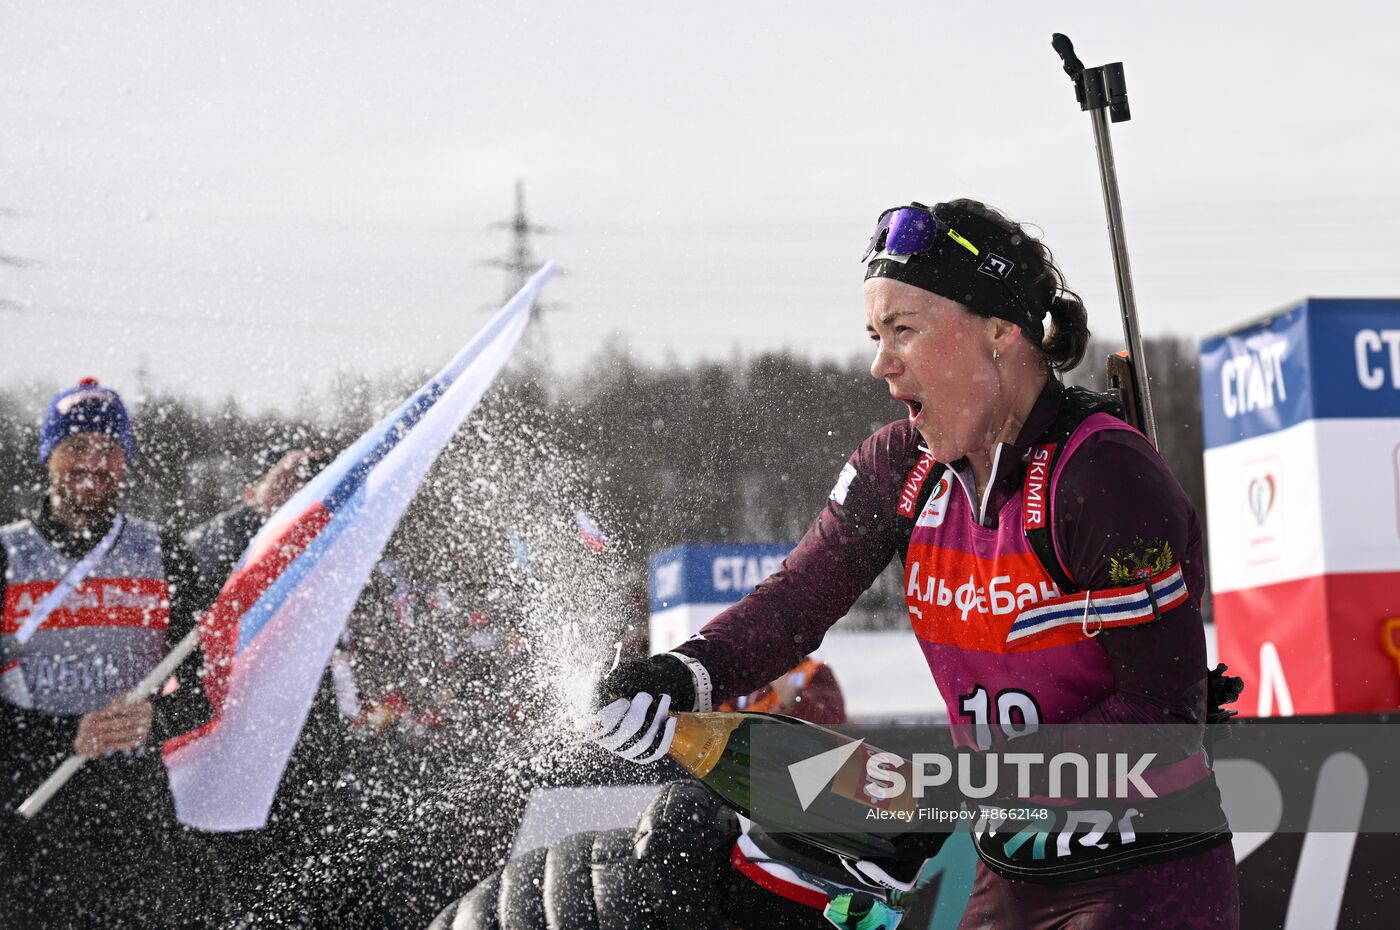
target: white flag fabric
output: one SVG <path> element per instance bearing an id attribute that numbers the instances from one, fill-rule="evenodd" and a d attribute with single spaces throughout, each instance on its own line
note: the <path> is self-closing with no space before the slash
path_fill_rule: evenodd
<path id="1" fill-rule="evenodd" d="M 330 655 L 375 564 L 434 461 L 506 363 L 527 324 L 531 305 L 557 267 L 548 262 L 437 376 L 366 433 L 281 508 L 259 532 L 201 623 L 201 642 L 214 673 L 204 681 L 215 714 L 209 725 L 166 744 L 165 759 L 179 820 L 188 825 L 211 831 L 249 830 L 264 826 L 284 769 L 296 743 Z"/>

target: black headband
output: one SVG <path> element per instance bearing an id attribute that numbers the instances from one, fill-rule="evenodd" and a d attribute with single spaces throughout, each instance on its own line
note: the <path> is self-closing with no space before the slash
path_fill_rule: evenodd
<path id="1" fill-rule="evenodd" d="M 865 278 L 890 277 L 956 302 L 980 316 L 1001 318 L 1020 326 L 1037 347 L 1044 339 L 1044 320 L 1053 297 L 1053 281 L 1038 281 L 1041 261 L 1032 243 L 1022 234 L 1009 232 L 985 218 L 946 203 L 935 205 L 931 211 L 977 251 L 976 255 L 950 236 L 938 236 L 930 248 L 911 255 L 892 255 L 880 250 L 868 263 Z"/>

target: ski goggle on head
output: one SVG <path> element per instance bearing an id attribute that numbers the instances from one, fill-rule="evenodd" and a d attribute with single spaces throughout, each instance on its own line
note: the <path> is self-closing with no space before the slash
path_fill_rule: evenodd
<path id="1" fill-rule="evenodd" d="M 880 216 L 861 261 L 866 262 L 877 252 L 884 252 L 891 256 L 909 256 L 930 251 L 944 236 L 968 251 L 972 257 L 978 257 L 980 250 L 922 204 L 914 203 L 910 205 L 887 209 Z"/>
<path id="2" fill-rule="evenodd" d="M 1043 338 L 1048 296 L 1044 304 L 1028 300 L 1020 281 L 1033 265 L 1025 259 L 1020 235 L 1003 230 L 984 218 L 946 204 L 931 208 L 917 202 L 883 211 L 861 259 L 867 266 L 866 277 L 891 277 L 962 304 L 977 315 L 1001 317 L 1019 325 L 1038 346 Z M 967 236 L 952 226 L 950 218 L 966 228 Z"/>

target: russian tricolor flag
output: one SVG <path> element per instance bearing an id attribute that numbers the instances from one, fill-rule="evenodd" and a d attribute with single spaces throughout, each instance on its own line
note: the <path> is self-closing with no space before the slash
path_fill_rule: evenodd
<path id="1" fill-rule="evenodd" d="M 594 552 L 600 553 L 605 550 L 607 543 L 607 538 L 592 516 L 586 510 L 578 509 L 575 516 L 578 528 L 580 541 Z"/>
<path id="2" fill-rule="evenodd" d="M 201 638 L 209 668 L 204 684 L 216 716 L 204 728 L 165 744 L 165 760 L 179 819 L 188 826 L 217 831 L 249 830 L 264 826 L 284 769 L 296 743 L 327 661 L 374 565 L 434 461 L 506 363 L 526 326 L 535 296 L 557 269 L 547 263 L 437 376 L 355 442 L 276 513 L 254 539 L 201 623 Z"/>

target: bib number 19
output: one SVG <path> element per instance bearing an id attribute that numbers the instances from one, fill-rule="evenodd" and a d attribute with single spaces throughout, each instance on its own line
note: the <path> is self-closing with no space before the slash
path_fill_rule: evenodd
<path id="1" fill-rule="evenodd" d="M 1029 693 L 1015 689 L 1005 689 L 997 694 L 995 702 L 995 719 L 992 715 L 991 697 L 985 687 L 978 685 L 972 692 L 959 698 L 959 710 L 965 716 L 971 718 L 974 726 L 976 747 L 983 752 L 992 746 L 991 723 L 997 723 L 1006 737 L 1012 739 L 1035 732 L 1040 724 L 1039 708 Z"/>

